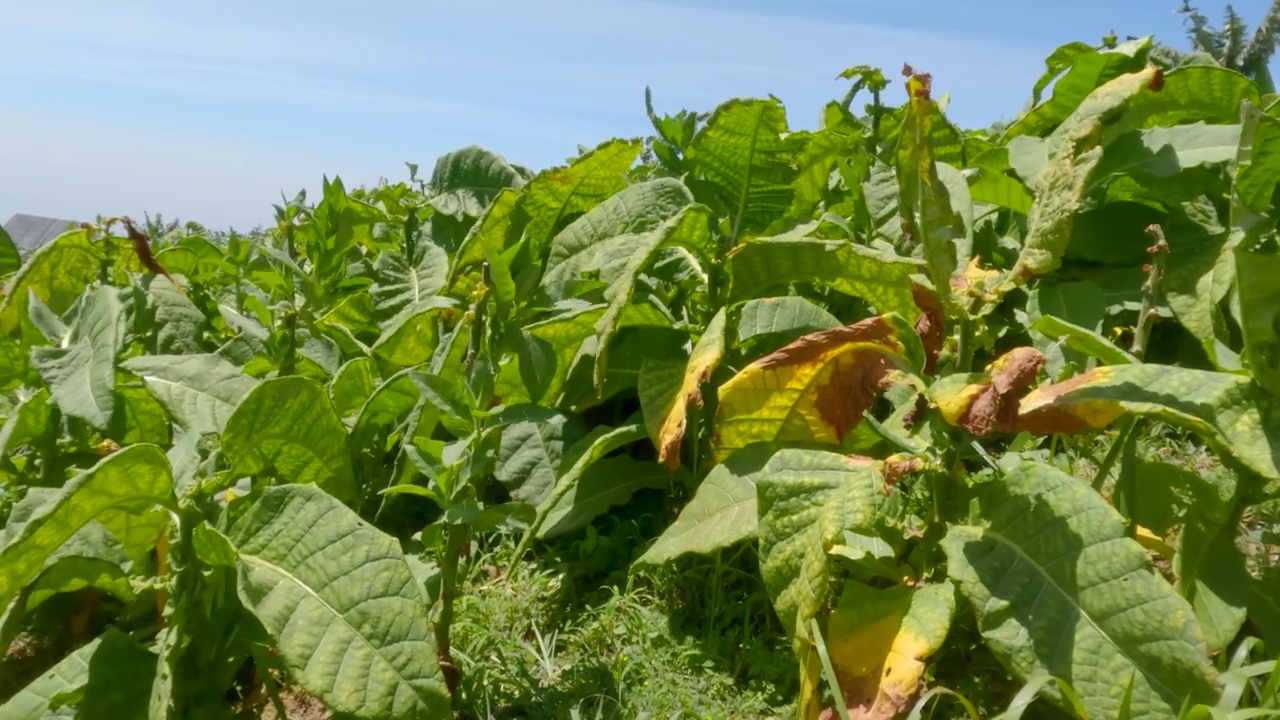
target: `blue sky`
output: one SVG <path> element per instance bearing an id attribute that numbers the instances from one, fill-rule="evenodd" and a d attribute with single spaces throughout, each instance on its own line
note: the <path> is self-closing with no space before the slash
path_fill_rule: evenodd
<path id="1" fill-rule="evenodd" d="M 350 185 L 406 176 L 405 160 L 420 163 L 425 174 L 443 152 L 476 142 L 535 169 L 562 162 L 579 145 L 648 132 L 642 92 L 650 84 L 658 111 L 709 110 L 728 97 L 776 95 L 786 103 L 793 128 L 813 128 L 823 102 L 845 92 L 835 74 L 853 64 L 881 65 L 894 79 L 904 61 L 933 74 L 935 91 L 952 97 L 948 115 L 964 126 L 982 126 L 1020 111 L 1048 53 L 1065 41 L 1096 41 L 1111 28 L 1123 36 L 1151 34 L 1181 46 L 1184 38 L 1177 0 L 984 1 L 930 0 L 523 0 L 370 0 L 363 9 L 346 0 L 264 0 L 258 3 L 201 0 L 29 0 L 0 7 L 0 89 L 0 222 L 16 211 L 85 220 L 100 214 L 155 214 L 245 229 L 271 218 L 271 203 L 304 187 L 315 193 L 324 174 L 339 174 Z M 1234 4 L 1252 25 L 1260 16 L 1267 0 L 1242 0 Z M 1204 0 L 1216 20 L 1219 0 Z"/>

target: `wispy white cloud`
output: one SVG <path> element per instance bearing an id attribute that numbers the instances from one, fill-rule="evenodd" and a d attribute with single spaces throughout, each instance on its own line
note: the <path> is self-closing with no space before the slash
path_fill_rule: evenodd
<path id="1" fill-rule="evenodd" d="M 951 115 L 966 124 L 985 123 L 1019 109 L 1049 49 L 1028 41 L 999 42 L 976 35 L 671 4 L 642 0 L 469 0 L 463 3 L 386 2 L 360 9 L 343 0 L 280 0 L 270 3 L 178 3 L 165 0 L 43 0 L 8 4 L 0 13 L 7 40 L 0 48 L 0 74 L 10 91 L 0 110 L 0 148 L 7 170 L 0 177 L 0 216 L 18 210 L 80 217 L 121 207 L 164 212 L 220 225 L 249 225 L 264 220 L 280 191 L 315 186 L 325 171 L 359 183 L 402 174 L 404 159 L 423 163 L 463 144 L 478 142 L 534 167 L 559 162 L 581 145 L 649 131 L 642 107 L 643 87 L 652 86 L 658 110 L 709 109 L 732 96 L 778 94 L 787 104 L 793 126 L 813 127 L 823 102 L 845 91 L 834 76 L 849 64 L 879 65 L 892 77 L 905 61 L 933 73 L 938 91 L 952 94 Z"/>

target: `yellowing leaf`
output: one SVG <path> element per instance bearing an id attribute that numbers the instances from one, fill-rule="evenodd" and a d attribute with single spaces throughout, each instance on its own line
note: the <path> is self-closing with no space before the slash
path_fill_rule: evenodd
<path id="1" fill-rule="evenodd" d="M 941 136 L 938 129 L 949 125 L 936 104 L 931 98 L 931 76 L 904 67 L 908 100 L 897 151 L 900 204 L 904 232 L 921 244 L 932 281 L 943 297 L 943 302 L 950 302 L 950 280 L 958 268 L 968 262 L 971 248 L 963 217 L 954 209 L 950 190 L 940 177 L 936 160 L 947 149 L 935 146 Z"/>
<path id="2" fill-rule="evenodd" d="M 681 384 L 659 430 L 659 460 L 672 470 L 680 466 L 680 448 L 687 425 L 688 405 L 691 401 L 701 408 L 703 404 L 700 388 L 701 383 L 706 382 L 724 355 L 726 315 L 723 307 L 712 319 L 690 355 Z"/>
<path id="3" fill-rule="evenodd" d="M 848 326 L 809 334 L 750 364 L 720 388 L 717 424 L 716 460 L 722 460 L 735 450 L 755 442 L 776 441 L 838 444 L 857 426 L 879 390 L 892 383 L 897 371 L 916 372 L 923 364 L 923 352 L 917 334 L 896 314 L 873 317 Z"/>
<path id="4" fill-rule="evenodd" d="M 918 691 L 926 660 L 940 648 L 948 633 L 955 610 L 955 592 L 950 582 L 913 588 L 901 585 L 880 590 L 857 582 L 847 582 L 839 604 L 829 617 L 827 646 L 851 719 L 856 720 L 891 720 L 904 711 Z"/>
<path id="5" fill-rule="evenodd" d="M 1132 364 L 1100 367 L 1061 382 L 1037 388 L 1022 398 L 1012 431 L 1037 434 L 1076 433 L 1104 428 L 1126 413 L 1151 417 L 1198 434 L 1227 460 L 1233 460 L 1270 481 L 1280 481 L 1277 452 L 1280 447 L 1280 415 L 1272 398 L 1246 376 L 1150 364 Z"/>

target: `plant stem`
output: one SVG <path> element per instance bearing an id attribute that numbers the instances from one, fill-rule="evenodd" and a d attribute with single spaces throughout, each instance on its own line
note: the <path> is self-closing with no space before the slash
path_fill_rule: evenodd
<path id="1" fill-rule="evenodd" d="M 468 528 L 464 525 L 449 525 L 445 527 L 446 545 L 441 562 L 441 581 L 440 610 L 434 629 L 439 664 L 455 708 L 459 706 L 460 700 L 458 690 L 460 674 L 451 655 L 450 632 L 457 592 L 456 588 L 459 560 L 463 549 L 468 541 Z"/>
<path id="2" fill-rule="evenodd" d="M 1143 301 L 1135 328 L 1134 337 L 1130 350 L 1133 355 L 1142 360 L 1148 346 L 1150 333 L 1156 319 L 1156 306 L 1159 294 L 1159 285 L 1163 275 L 1165 259 L 1170 251 L 1162 229 L 1158 224 L 1151 224 L 1146 231 L 1153 237 L 1154 243 L 1146 250 L 1152 259 L 1145 267 L 1148 273 L 1148 277 L 1142 288 Z"/>

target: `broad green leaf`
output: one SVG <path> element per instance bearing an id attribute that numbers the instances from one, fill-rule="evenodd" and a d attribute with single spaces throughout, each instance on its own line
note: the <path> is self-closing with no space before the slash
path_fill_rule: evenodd
<path id="1" fill-rule="evenodd" d="M 509 359 L 500 372 L 496 385 L 496 392 L 501 402 L 508 404 L 524 402 L 539 402 L 552 405 L 557 401 L 573 361 L 584 341 L 594 335 L 594 326 L 607 308 L 597 305 L 578 309 L 531 324 L 518 331 L 517 360 Z"/>
<path id="2" fill-rule="evenodd" d="M 564 450 L 581 438 L 585 431 L 581 418 L 575 415 L 558 414 L 546 422 L 523 422 L 510 425 L 503 430 L 494 476 L 508 491 L 513 499 L 539 506 L 551 491 L 559 474 Z"/>
<path id="3" fill-rule="evenodd" d="M 608 141 L 579 157 L 570 165 L 549 169 L 540 173 L 525 186 L 520 198 L 519 207 L 529 220 L 525 233 L 533 257 L 541 257 L 553 239 L 568 222 L 589 211 L 627 186 L 627 172 L 641 152 L 642 142 L 637 138 L 628 140 L 618 139 Z"/>
<path id="4" fill-rule="evenodd" d="M 152 277 L 146 289 L 147 300 L 153 313 L 150 320 L 155 326 L 153 344 L 148 343 L 149 350 L 154 354 L 169 354 L 180 355 L 203 353 L 203 337 L 209 323 L 198 307 L 179 289 L 165 278 Z"/>
<path id="5" fill-rule="evenodd" d="M 1240 322 L 1249 372 L 1258 383 L 1274 396 L 1280 396 L 1280 255 L 1273 252 L 1252 252 L 1236 247 L 1234 255 Z"/>
<path id="6" fill-rule="evenodd" d="M 373 440 L 401 422 L 419 402 L 421 393 L 413 378 L 410 370 L 403 370 L 388 378 L 379 385 L 362 406 L 351 434 L 351 447 L 358 452 L 377 452 L 379 448 L 373 447 Z"/>
<path id="7" fill-rule="evenodd" d="M 686 554 L 710 554 L 744 540 L 756 540 L 758 527 L 757 486 L 759 475 L 776 450 L 768 444 L 757 444 L 735 453 L 713 468 L 699 486 L 694 496 L 684 507 L 677 518 L 635 563 L 640 564 L 664 564 Z"/>
<path id="8" fill-rule="evenodd" d="M 628 187 L 605 200 L 577 219 L 554 238 L 543 272 L 541 287 L 552 303 L 573 296 L 573 286 L 581 280 L 584 273 L 598 273 L 598 280 L 607 284 L 620 280 L 635 246 L 644 242 L 693 202 L 693 196 L 684 184 L 669 178 L 660 178 Z"/>
<path id="9" fill-rule="evenodd" d="M 1242 102 L 1247 101 L 1255 105 L 1261 104 L 1257 85 L 1238 72 L 1215 65 L 1190 65 L 1176 68 L 1164 75 L 1164 86 L 1159 93 L 1143 94 L 1132 101 L 1115 129 L 1118 132 L 1136 128 L 1149 128 L 1159 126 L 1173 126 L 1187 122 L 1234 123 L 1239 121 Z"/>
<path id="10" fill-rule="evenodd" d="M 67 554 L 53 560 L 25 590 L 25 610 L 30 611 L 54 595 L 73 592 L 91 587 L 110 594 L 123 601 L 134 599 L 134 590 L 120 563 L 99 557 L 88 557 L 76 554 Z M 122 548 L 119 555 L 124 555 Z"/>
<path id="11" fill-rule="evenodd" d="M 314 380 L 298 376 L 265 379 L 244 398 L 227 421 L 222 440 L 222 450 L 230 461 L 233 473 L 244 475 L 272 473 L 291 483 L 316 483 L 341 499 L 351 500 L 355 492 L 355 480 L 348 448 L 348 435 L 323 387 Z"/>
<path id="12" fill-rule="evenodd" d="M 240 558 L 238 592 L 243 603 L 262 623 L 293 678 L 335 712 L 356 717 L 383 720 L 435 720 L 451 717 L 447 692 L 442 681 L 423 596 L 396 540 L 372 527 L 318 487 L 293 485 L 269 487 L 226 533 Z"/>
<path id="13" fill-rule="evenodd" d="M 1273 483 L 1280 480 L 1276 449 L 1280 444 L 1280 437 L 1276 437 L 1277 410 L 1269 395 L 1260 394 L 1252 379 L 1232 374 L 1150 364 L 1131 364 L 1100 367 L 1056 384 L 1038 387 L 1021 399 L 1014 430 L 1043 434 L 1084 432 L 1104 428 L 1127 413 L 1150 417 L 1198 434 L 1224 458 L 1235 461 Z"/>
<path id="14" fill-rule="evenodd" d="M 744 235 L 760 233 L 776 220 L 784 216 L 792 204 L 794 189 L 790 186 L 798 174 L 783 137 L 788 131 L 785 109 L 777 99 L 734 99 L 720 105 L 692 141 L 687 155 L 697 172 L 710 186 L 716 202 L 725 212 L 728 225 L 725 232 L 732 243 Z"/>
<path id="15" fill-rule="evenodd" d="M 432 195 L 430 203 L 436 212 L 460 220 L 467 217 L 478 218 L 502 190 L 509 188 L 518 188 L 525 184 L 524 179 L 504 158 L 481 147 L 473 145 L 443 155 L 437 160 L 429 184 Z"/>
<path id="16" fill-rule="evenodd" d="M 1237 523 L 1208 513 L 1192 511 L 1179 536 L 1179 550 L 1176 562 L 1179 590 L 1193 608 L 1209 652 L 1219 653 L 1235 640 L 1249 613 L 1251 588 L 1255 582 L 1249 573 L 1244 556 L 1236 545 Z M 1147 488 L 1140 485 L 1138 495 L 1146 494 Z"/>
<path id="17" fill-rule="evenodd" d="M 543 537 L 551 528 L 544 523 L 555 512 L 558 516 L 564 512 L 561 503 L 576 492 L 579 484 L 593 465 L 612 452 L 646 437 L 645 427 L 639 424 L 630 424 L 619 427 L 596 426 L 591 432 L 565 451 L 561 462 L 562 470 L 556 480 L 553 490 L 540 503 L 537 510 L 537 516 L 522 545 L 527 543 L 529 537 Z"/>
<path id="18" fill-rule="evenodd" d="M 792 206 L 786 217 L 792 220 L 803 221 L 810 220 L 821 203 L 830 196 L 831 174 L 843 160 L 854 155 L 859 144 L 863 142 L 863 128 L 834 101 L 825 106 L 824 116 L 827 121 L 823 128 L 808 137 L 801 150 L 796 154 L 795 161 L 798 171 L 791 183 L 793 190 Z M 799 133 L 788 136 L 787 141 L 796 139 Z"/>
<path id="19" fill-rule="evenodd" d="M 450 270 L 450 282 L 456 282 L 462 271 L 473 265 L 488 260 L 492 266 L 496 257 L 500 257 L 505 250 L 519 240 L 524 225 L 516 216 L 521 193 L 511 189 L 503 189 L 495 197 L 469 232 L 459 249 Z"/>
<path id="20" fill-rule="evenodd" d="M 1009 141 L 1004 147 L 1008 149 L 1008 164 L 1025 185 L 1030 188 L 1035 182 L 1041 171 L 1048 161 L 1048 148 L 1047 143 L 1043 138 L 1027 136 L 1018 136 Z"/>
<path id="21" fill-rule="evenodd" d="M 808 642 L 808 623 L 828 601 L 833 562 L 827 555 L 845 530 L 871 531 L 883 493 L 884 484 L 877 463 L 868 459 L 815 450 L 783 449 L 776 453 L 757 476 L 760 570 L 776 611 L 798 654 L 803 653 Z"/>
<path id="22" fill-rule="evenodd" d="M 19 252 L 7 231 L 2 227 L 0 227 L 0 278 L 5 277 L 17 271 L 21 265 L 21 260 Z"/>
<path id="23" fill-rule="evenodd" d="M 1193 197 L 1203 192 L 1204 184 L 1201 178 L 1192 176 L 1178 185 L 1178 178 L 1188 176 L 1188 170 L 1226 164 L 1236 159 L 1240 142 L 1241 128 L 1240 124 L 1214 125 L 1199 122 L 1192 124 L 1136 130 L 1121 135 L 1105 145 L 1101 157 L 1082 193 L 1089 197 L 1105 183 L 1121 175 L 1142 184 L 1146 196 L 1166 202 L 1172 201 L 1172 190 L 1181 188 L 1186 196 Z M 1157 95 L 1161 93 L 1142 93 L 1138 97 Z"/>
<path id="24" fill-rule="evenodd" d="M 167 410 L 174 423 L 194 434 L 221 433 L 238 405 L 259 382 L 215 354 L 198 355 L 146 355 L 130 358 L 121 363 L 121 367 L 141 377 L 150 391 Z"/>
<path id="25" fill-rule="evenodd" d="M 20 343 L 7 337 L 0 336 L 0 392 L 7 392 L 22 384 L 27 377 L 30 370 L 27 349 Z"/>
<path id="26" fill-rule="evenodd" d="M 789 283 L 823 282 L 839 292 L 863 299 L 881 313 L 895 312 L 911 318 L 917 312 L 908 278 L 923 269 L 920 263 L 903 258 L 887 256 L 870 249 L 844 242 L 785 236 L 752 240 L 736 247 L 730 256 L 727 265 L 732 280 L 730 302 L 754 298 L 774 288 L 784 290 Z"/>
<path id="27" fill-rule="evenodd" d="M 682 467 L 672 471 L 658 463 L 641 461 L 625 456 L 600 459 L 588 467 L 571 489 L 553 506 L 547 510 L 545 523 L 538 537 L 548 538 L 564 534 L 581 528 L 613 506 L 626 503 L 637 491 L 648 488 L 665 489 L 676 483 L 687 481 L 688 471 Z"/>
<path id="28" fill-rule="evenodd" d="M 116 288 L 105 286 L 90 292 L 70 330 L 70 334 L 65 344 L 57 347 L 32 347 L 32 364 L 50 390 L 54 401 L 65 414 L 83 419 L 96 427 L 105 427 L 114 408 L 115 360 L 125 340 L 127 319 Z"/>
<path id="29" fill-rule="evenodd" d="M 956 604 L 954 587 L 949 582 L 912 587 L 901 585 L 878 589 L 853 581 L 846 581 L 839 602 L 828 619 L 826 643 L 848 710 L 857 717 L 876 718 L 896 717 L 905 711 L 919 690 L 925 670 L 925 661 L 941 649 L 950 629 Z"/>
<path id="30" fill-rule="evenodd" d="M 114 410 L 106 428 L 108 436 L 122 446 L 139 443 L 150 443 L 165 447 L 171 444 L 173 430 L 171 419 L 164 406 L 141 384 L 128 385 L 118 384 L 115 390 Z"/>
<path id="31" fill-rule="evenodd" d="M 382 211 L 347 193 L 340 178 L 335 177 L 331 182 L 325 177 L 322 188 L 323 198 L 311 214 L 312 221 L 303 235 L 303 243 L 307 257 L 312 263 L 311 274 L 302 276 L 309 281 L 313 278 L 322 287 L 328 287 L 346 274 L 348 252 L 356 245 L 360 238 L 368 235 L 370 226 L 384 218 Z"/>
<path id="32" fill-rule="evenodd" d="M 360 334 L 376 334 L 381 330 L 377 322 L 377 313 L 371 296 L 367 289 L 347 296 L 317 320 L 316 325 L 323 329 L 341 327 L 353 335 Z"/>
<path id="33" fill-rule="evenodd" d="M 726 315 L 723 307 L 711 320 L 691 351 L 681 382 L 665 412 L 658 432 L 657 443 L 660 461 L 674 472 L 681 464 L 681 449 L 688 422 L 688 406 L 691 402 L 702 408 L 701 385 L 709 380 L 712 372 L 718 367 L 725 353 L 725 333 Z"/>
<path id="34" fill-rule="evenodd" d="M 0 553 L 0 607 L 6 607 L 20 591 L 39 574 L 48 558 L 90 521 L 97 520 L 113 529 L 129 522 L 128 518 L 146 513 L 154 506 L 171 504 L 173 495 L 173 483 L 168 463 L 162 451 L 154 445 L 133 445 L 110 455 L 66 483 L 52 501 L 42 507 Z"/>
<path id="35" fill-rule="evenodd" d="M 1134 717 L 1173 717 L 1185 699 L 1210 703 L 1215 696 L 1215 675 L 1191 606 L 1151 568 L 1146 549 L 1126 535 L 1125 520 L 1099 495 L 1075 478 L 1048 466 L 1026 464 L 980 486 L 977 501 L 981 525 L 953 525 L 941 543 L 948 559 L 947 571 L 975 608 L 982 637 L 997 656 L 1025 679 L 1040 670 L 1071 684 L 1091 717 L 1115 717 L 1130 677 L 1134 678 L 1132 705 Z"/>
<path id="36" fill-rule="evenodd" d="M 630 256 L 620 274 L 611 282 L 604 294 L 609 306 L 595 326 L 597 355 L 593 380 L 598 393 L 604 389 L 610 349 L 624 312 L 632 302 L 634 290 L 642 272 L 653 263 L 660 251 L 668 247 L 682 247 L 700 252 L 709 245 L 711 213 L 703 206 L 688 206 L 652 231 L 636 239 L 630 250 Z"/>
<path id="37" fill-rule="evenodd" d="M 378 387 L 379 379 L 375 361 L 369 358 L 363 357 L 351 360 L 342 366 L 329 385 L 329 394 L 338 415 L 345 418 L 360 410 Z"/>
<path id="38" fill-rule="evenodd" d="M 1230 360 L 1234 354 L 1221 340 L 1226 337 L 1225 317 L 1219 306 L 1227 297 L 1235 280 L 1234 256 L 1226 232 L 1219 228 L 1220 233 L 1183 252 L 1175 248 L 1171 257 L 1173 261 L 1167 264 L 1161 290 L 1170 309 L 1185 329 L 1201 343 L 1210 359 L 1220 368 L 1226 370 L 1238 369 L 1238 364 Z"/>
<path id="39" fill-rule="evenodd" d="M 417 310 L 399 316 L 388 322 L 384 332 L 370 350 L 380 361 L 384 373 L 389 374 L 404 368 L 420 365 L 430 361 L 439 343 L 439 328 L 443 317 L 458 312 L 455 300 L 440 296 L 432 296 L 417 306 Z"/>
<path id="40" fill-rule="evenodd" d="M 8 720 L 48 720 L 77 718 L 76 708 L 68 706 L 52 709 L 55 697 L 63 693 L 76 691 L 83 688 L 88 680 L 90 661 L 105 638 L 99 637 L 74 651 L 19 691 L 0 707 L 0 716 Z"/>
<path id="41" fill-rule="evenodd" d="M 0 304 L 0 334 L 13 335 L 19 328 L 27 314 L 28 291 L 34 292 L 54 313 L 62 314 L 81 296 L 86 286 L 96 278 L 104 258 L 102 248 L 92 241 L 88 230 L 74 230 L 61 235 L 31 255 L 21 269 L 6 283 L 4 300 Z"/>
<path id="42" fill-rule="evenodd" d="M 1009 276 L 1016 285 L 1057 269 L 1070 241 L 1075 217 L 1085 203 L 1089 180 L 1104 155 L 1100 144 L 1103 125 L 1121 112 L 1129 100 L 1152 90 L 1152 84 L 1159 71 L 1152 67 L 1145 70 L 1122 75 L 1091 92 L 1069 117 L 1065 116 L 1047 142 L 1048 160 L 1033 183 L 1036 199 L 1027 218 L 1027 233 L 1023 248 Z"/>
<path id="43" fill-rule="evenodd" d="M 1034 196 L 1025 184 L 1018 178 L 1007 173 L 1014 169 L 1010 163 L 1010 151 L 1008 147 L 997 147 L 985 152 L 973 161 L 976 169 L 968 178 L 970 196 L 974 201 L 989 203 L 1026 215 L 1034 202 Z"/>
<path id="44" fill-rule="evenodd" d="M 1045 61 L 1046 71 L 1037 81 L 1033 89 L 1032 98 L 1032 105 L 1039 105 L 1043 91 L 1081 56 L 1096 52 L 1093 47 L 1085 43 L 1076 41 L 1059 46 Z"/>
<path id="45" fill-rule="evenodd" d="M 1114 48 L 1079 54 L 1072 59 L 1070 67 L 1054 84 L 1051 98 L 1029 112 L 1008 128 L 1004 136 L 1006 141 L 1021 135 L 1042 136 L 1057 127 L 1079 108 L 1090 94 L 1107 83 L 1125 74 L 1140 71 L 1144 68 L 1151 43 L 1150 37 L 1124 43 Z"/>
<path id="46" fill-rule="evenodd" d="M 741 306 L 737 325 L 736 338 L 739 345 L 754 342 L 775 342 L 779 345 L 793 341 L 802 335 L 825 330 L 830 330 L 840 326 L 840 321 L 819 305 L 805 298 L 797 296 L 784 296 L 749 300 Z"/>
<path id="47" fill-rule="evenodd" d="M 614 342 L 614 351 L 608 356 L 603 389 L 596 390 L 593 380 L 596 366 L 599 362 L 595 336 L 584 341 L 570 368 L 558 406 L 580 413 L 601 404 L 619 394 L 638 388 L 641 369 L 647 358 L 666 360 L 684 357 L 687 351 L 689 337 L 686 331 L 672 327 L 669 320 L 660 324 L 630 326 L 625 314 L 623 320 L 624 329 L 619 331 Z M 643 308 L 661 313 L 655 303 L 643 305 L 633 305 L 628 308 Z"/>
<path id="48" fill-rule="evenodd" d="M 125 573 L 131 562 L 129 554 L 120 541 L 100 522 L 91 520 L 48 556 L 36 578 L 22 589 L 16 600 L 7 607 L 0 618 L 0 654 L 4 654 L 20 629 L 23 617 L 52 596 L 91 587 L 113 595 L 124 602 L 134 598 L 134 588 Z M 3 541 L 8 542 L 16 538 L 31 519 L 52 504 L 58 496 L 58 489 L 33 487 L 13 508 L 3 533 Z M 150 550 L 160 532 L 152 526 L 154 533 L 146 544 L 146 551 Z"/>
<path id="49" fill-rule="evenodd" d="M 182 239 L 175 245 L 167 247 L 155 253 L 156 260 L 172 274 L 185 276 L 199 282 L 216 282 L 221 274 L 232 269 L 222 250 L 206 238 L 198 236 L 190 236 Z"/>
<path id="50" fill-rule="evenodd" d="M 425 240 L 420 242 L 418 251 L 422 253 L 422 258 L 414 267 L 401 251 L 383 251 L 374 263 L 372 273 L 373 283 L 369 289 L 375 310 L 379 317 L 388 321 L 416 313 L 433 306 L 434 297 L 445 286 L 448 275 L 448 257 L 442 248 Z"/>
<path id="51" fill-rule="evenodd" d="M 878 391 L 893 382 L 897 371 L 911 372 L 923 366 L 923 354 L 917 334 L 896 315 L 873 317 L 855 324 L 807 335 L 769 355 L 756 360 L 720 387 L 716 427 L 716 456 L 720 461 L 736 450 L 756 442 L 800 442 L 838 444 L 861 422 L 864 412 L 870 408 Z"/>
<path id="52" fill-rule="evenodd" d="M 1244 209 L 1257 213 L 1263 213 L 1271 210 L 1277 185 L 1280 181 L 1280 119 L 1262 113 L 1256 108 L 1247 105 L 1242 112 L 1244 122 L 1235 181 L 1235 199 L 1245 208 L 1233 208 L 1233 224 L 1239 228 L 1245 227 L 1241 217 Z"/>
<path id="53" fill-rule="evenodd" d="M 34 394 L 13 406 L 4 424 L 0 429 L 0 457 L 8 457 L 20 446 L 38 441 L 48 435 L 52 416 L 52 407 L 47 389 L 41 389 Z"/>
<path id="54" fill-rule="evenodd" d="M 1085 281 L 1061 282 L 1047 280 L 1039 283 L 1030 291 L 1026 308 L 1026 324 L 1033 330 L 1030 334 L 1036 347 L 1046 356 L 1046 364 L 1050 377 L 1058 380 L 1067 370 L 1067 363 L 1074 365 L 1076 371 L 1088 369 L 1087 357 L 1089 353 L 1077 347 L 1082 338 L 1067 328 L 1077 328 L 1087 334 L 1101 332 L 1106 309 L 1106 301 L 1100 284 Z M 1065 348 L 1061 344 L 1062 336 L 1070 336 Z M 1037 327 L 1040 322 L 1049 325 L 1048 330 Z"/>
<path id="55" fill-rule="evenodd" d="M 102 635 L 100 644 L 89 659 L 84 693 L 79 703 L 77 716 L 83 718 L 149 718 L 149 706 L 159 658 L 136 640 L 115 628 L 110 628 Z"/>
<path id="56" fill-rule="evenodd" d="M 530 324 L 514 333 L 515 359 L 508 357 L 502 366 L 496 382 L 496 394 L 505 405 L 532 402 L 547 405 L 559 405 L 573 371 L 587 355 L 594 355 L 595 327 L 607 308 L 601 304 L 573 309 L 551 318 Z M 619 324 L 624 327 L 670 327 L 670 318 L 652 305 L 634 304 L 626 307 Z M 622 381 L 621 377 L 605 376 L 609 382 Z M 589 369 L 587 380 L 593 379 Z M 636 373 L 640 365 L 636 362 Z M 594 385 L 590 383 L 594 395 Z"/>

